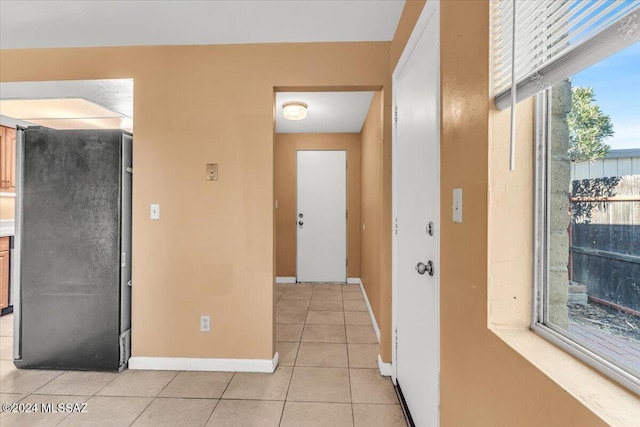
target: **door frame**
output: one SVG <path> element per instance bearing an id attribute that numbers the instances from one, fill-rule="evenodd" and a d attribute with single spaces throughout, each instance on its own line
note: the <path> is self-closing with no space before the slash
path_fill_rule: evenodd
<path id="1" fill-rule="evenodd" d="M 299 228 L 297 225 L 299 209 L 298 198 L 298 152 L 303 151 L 339 151 L 345 153 L 345 235 L 345 277 L 344 282 L 331 282 L 334 283 L 342 283 L 346 284 L 348 281 L 348 261 L 349 257 L 348 236 L 349 232 L 348 223 L 348 203 L 349 199 L 348 188 L 348 153 L 346 149 L 295 149 L 295 160 L 296 164 L 295 173 L 296 180 L 295 181 L 295 195 L 296 213 L 295 217 L 296 225 L 296 249 L 295 253 L 296 257 L 296 283 L 307 283 L 298 281 L 299 273 L 299 254 L 298 250 L 299 232 Z M 314 283 L 324 283 L 322 282 L 311 282 Z"/>
<path id="2" fill-rule="evenodd" d="M 429 0 L 425 5 L 392 75 L 393 88 L 392 93 L 393 114 L 392 127 L 392 216 L 394 223 L 391 231 L 392 235 L 392 359 L 391 375 L 393 383 L 397 385 L 397 324 L 398 302 L 398 276 L 397 272 L 398 260 L 398 244 L 395 233 L 398 212 L 397 199 L 398 190 L 397 173 L 400 166 L 398 156 L 397 143 L 397 124 L 395 118 L 395 114 L 397 107 L 397 84 L 401 73 L 408 62 L 417 44 L 420 40 L 428 24 L 434 19 L 439 31 L 440 25 L 440 8 L 439 1 Z M 440 241 L 441 221 L 440 208 L 441 204 L 440 187 L 440 159 L 441 127 L 437 133 L 435 152 L 437 156 L 436 163 L 436 172 L 437 178 L 435 186 L 437 204 L 435 222 L 437 224 L 435 236 L 435 267 L 440 269 Z M 436 335 L 438 372 L 440 372 L 440 273 L 435 278 Z M 438 75 L 437 94 L 438 103 L 436 111 L 439 118 L 441 118 L 441 108 L 440 75 Z M 440 66 L 440 38 L 437 42 L 438 60 L 438 69 Z M 440 394 L 440 387 L 438 383 L 438 401 Z"/>

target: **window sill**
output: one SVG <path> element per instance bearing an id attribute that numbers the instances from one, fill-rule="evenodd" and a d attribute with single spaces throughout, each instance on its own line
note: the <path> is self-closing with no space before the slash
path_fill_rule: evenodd
<path id="1" fill-rule="evenodd" d="M 636 425 L 640 417 L 640 397 L 612 381 L 528 329 L 503 329 L 492 327 L 492 332 L 575 398 L 609 425 Z"/>

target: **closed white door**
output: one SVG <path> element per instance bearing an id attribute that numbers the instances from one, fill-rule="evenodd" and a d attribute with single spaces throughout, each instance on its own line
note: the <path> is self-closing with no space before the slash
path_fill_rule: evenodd
<path id="1" fill-rule="evenodd" d="M 439 270 L 438 259 L 439 237 L 439 34 L 437 11 L 430 6 L 433 2 L 428 2 L 424 12 L 431 13 L 423 32 L 418 38 L 406 62 L 396 71 L 394 83 L 397 114 L 394 143 L 394 202 L 397 225 L 394 260 L 395 311 L 397 342 L 395 353 L 395 376 L 415 425 L 421 427 L 438 425 L 439 387 Z"/>
<path id="2" fill-rule="evenodd" d="M 297 151 L 297 215 L 295 219 L 297 230 L 297 282 L 334 282 L 345 283 L 347 278 L 346 205 L 346 151 Z"/>

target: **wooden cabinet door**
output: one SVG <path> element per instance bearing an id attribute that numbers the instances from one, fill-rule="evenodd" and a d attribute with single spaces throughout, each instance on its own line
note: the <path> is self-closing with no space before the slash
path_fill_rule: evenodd
<path id="1" fill-rule="evenodd" d="M 0 126 L 0 190 L 4 191 L 13 192 L 15 191 L 15 165 L 16 161 L 15 157 L 16 149 L 16 129 Z"/>
<path id="2" fill-rule="evenodd" d="M 6 188 L 9 192 L 15 192 L 15 175 L 16 153 L 16 129 L 12 128 L 5 128 L 6 148 L 6 156 L 5 169 L 7 185 Z"/>
<path id="3" fill-rule="evenodd" d="M 0 125 L 0 190 L 5 191 L 8 189 L 7 168 L 6 166 L 8 157 L 8 145 L 6 127 Z"/>
<path id="4" fill-rule="evenodd" d="M 0 309 L 8 307 L 9 299 L 9 241 L 9 237 L 2 237 L 0 240 Z"/>

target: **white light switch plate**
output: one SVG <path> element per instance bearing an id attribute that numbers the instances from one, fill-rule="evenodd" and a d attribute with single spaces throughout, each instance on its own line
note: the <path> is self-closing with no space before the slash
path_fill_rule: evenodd
<path id="1" fill-rule="evenodd" d="M 453 190 L 453 222 L 462 223 L 462 188 L 458 188 Z"/>
<path id="2" fill-rule="evenodd" d="M 150 218 L 153 220 L 159 220 L 160 218 L 160 205 L 158 204 L 151 204 L 150 207 Z"/>

